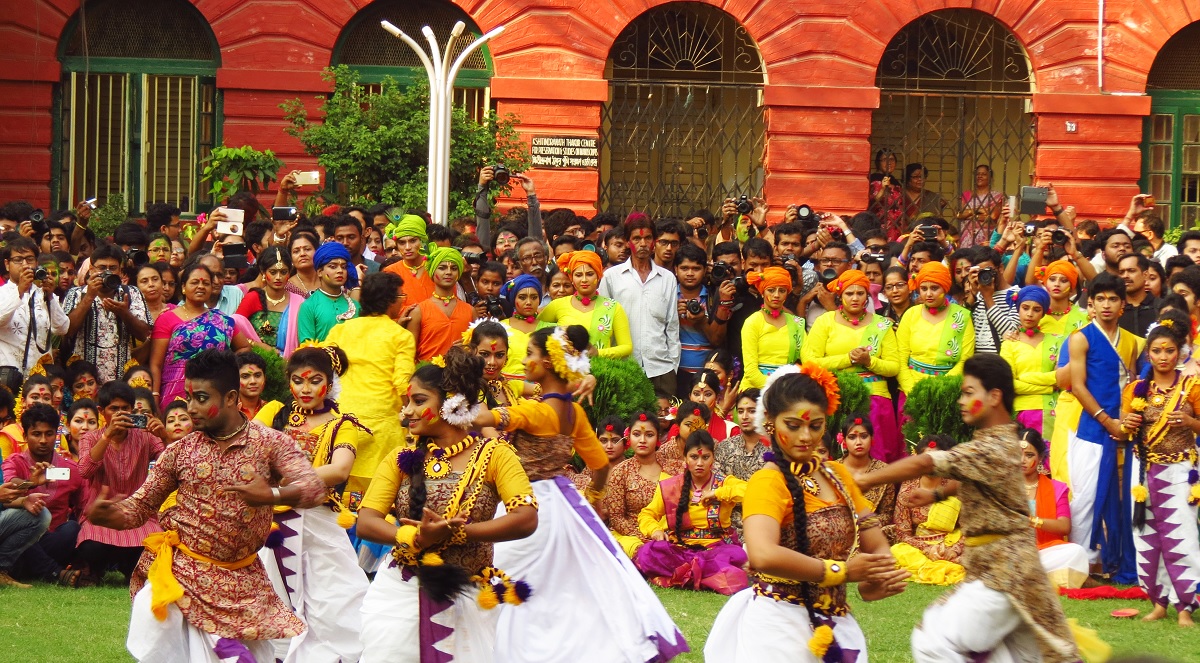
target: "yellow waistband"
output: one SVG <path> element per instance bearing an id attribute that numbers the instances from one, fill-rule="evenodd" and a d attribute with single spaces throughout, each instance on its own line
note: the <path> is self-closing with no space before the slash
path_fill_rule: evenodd
<path id="1" fill-rule="evenodd" d="M 233 570 L 244 568 L 252 564 L 257 558 L 257 552 L 235 562 L 224 562 L 207 557 L 193 551 L 180 541 L 177 531 L 168 530 L 147 536 L 142 544 L 156 555 L 148 570 L 147 578 L 151 585 L 151 609 L 158 621 L 166 620 L 168 605 L 177 601 L 183 596 L 183 589 L 173 573 L 173 551 L 177 549 L 193 559 L 224 569 Z"/>
<path id="2" fill-rule="evenodd" d="M 967 547 L 976 547 L 986 545 L 1001 540 L 1005 536 L 1001 534 L 983 534 L 985 535 L 971 536 L 964 537 L 964 542 Z"/>

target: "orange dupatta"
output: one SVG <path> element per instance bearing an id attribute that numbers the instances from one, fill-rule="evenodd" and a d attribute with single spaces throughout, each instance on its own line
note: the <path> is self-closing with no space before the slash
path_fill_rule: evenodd
<path id="1" fill-rule="evenodd" d="M 1036 516 L 1044 520 L 1053 520 L 1058 518 L 1056 496 L 1052 480 L 1046 476 L 1039 475 L 1038 486 L 1036 493 Z M 1048 533 L 1040 530 L 1036 530 L 1038 549 L 1045 549 L 1057 545 L 1068 542 L 1067 537 Z"/>

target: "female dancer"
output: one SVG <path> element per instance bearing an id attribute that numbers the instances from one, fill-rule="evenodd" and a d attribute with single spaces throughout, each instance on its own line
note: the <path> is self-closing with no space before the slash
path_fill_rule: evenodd
<path id="1" fill-rule="evenodd" d="M 1190 331 L 1163 324 L 1149 331 L 1147 343 L 1152 370 L 1150 377 L 1133 382 L 1124 389 L 1122 400 L 1123 428 L 1135 437 L 1133 524 L 1139 583 L 1147 592 L 1155 608 L 1143 619 L 1153 621 L 1166 617 L 1170 602 L 1177 608 L 1179 626 L 1193 626 L 1192 612 L 1197 608 L 1197 586 L 1200 581 L 1200 536 L 1197 531 L 1197 504 L 1200 500 L 1200 484 L 1197 480 L 1197 448 L 1195 442 L 1200 426 L 1200 378 L 1183 376 L 1177 369 L 1180 351 Z"/>
<path id="2" fill-rule="evenodd" d="M 573 297 L 557 299 L 549 303 L 537 317 L 541 321 L 562 326 L 580 325 L 589 331 L 589 339 L 595 355 L 610 358 L 621 358 L 631 356 L 633 347 L 626 312 L 616 300 L 596 295 L 604 269 L 599 255 L 594 252 L 581 250 L 567 253 L 557 259 L 558 267 L 570 276 L 574 291 Z"/>
<path id="3" fill-rule="evenodd" d="M 505 443 L 468 434 L 474 416 L 482 407 L 482 360 L 459 347 L 451 347 L 445 358 L 445 367 L 426 363 L 413 374 L 408 401 L 400 413 L 412 438 L 411 444 L 394 448 L 380 465 L 360 506 L 358 532 L 364 539 L 393 546 L 393 561 L 377 573 L 362 604 L 362 662 L 492 661 L 496 614 L 484 611 L 502 601 L 513 603 L 552 592 L 553 588 L 512 581 L 493 566 L 493 543 L 528 537 L 538 526 L 537 500 L 515 453 Z M 460 594 L 473 582 L 481 587 L 477 598 Z M 495 516 L 499 503 L 506 505 L 504 515 Z"/>
<path id="4" fill-rule="evenodd" d="M 965 570 L 960 562 L 965 546 L 958 523 L 958 515 L 961 504 L 957 497 L 945 497 L 946 491 L 957 493 L 958 481 L 930 476 L 905 481 L 900 487 L 894 513 L 893 545 L 891 550 L 899 565 L 912 573 L 914 581 L 924 584 L 949 585 L 961 582 L 965 576 Z M 948 450 L 954 446 L 954 440 L 944 435 L 928 435 L 922 441 L 919 452 L 924 453 L 926 449 Z M 934 491 L 935 504 L 927 506 L 911 506 L 909 497 L 921 490 Z"/>
<path id="5" fill-rule="evenodd" d="M 718 443 L 733 435 L 740 434 L 740 429 L 730 421 L 725 418 L 724 413 L 718 406 L 718 396 L 721 387 L 719 377 L 715 371 L 706 368 L 696 372 L 690 395 L 691 401 L 703 404 L 710 409 L 711 414 L 708 426 L 708 431 Z"/>
<path id="6" fill-rule="evenodd" d="M 763 310 L 751 314 L 744 323 L 741 331 L 744 371 L 741 387 L 746 388 L 762 388 L 768 376 L 780 366 L 795 363 L 799 357 L 801 348 L 805 340 L 805 322 L 803 318 L 785 310 L 784 303 L 792 287 L 791 274 L 781 267 L 769 267 L 761 272 L 750 272 L 746 277 L 749 284 L 757 288 L 763 298 Z"/>
<path id="7" fill-rule="evenodd" d="M 1018 433 L 1022 455 L 1022 465 L 1027 499 L 1031 512 L 1030 523 L 1036 531 L 1040 560 L 1052 585 L 1056 587 L 1080 588 L 1088 578 L 1089 561 L 1086 549 L 1068 540 L 1071 524 L 1068 486 L 1038 472 L 1047 455 L 1042 435 L 1032 428 L 1022 428 Z"/>
<path id="8" fill-rule="evenodd" d="M 1040 323 L 1040 328 L 1044 333 L 1060 335 L 1064 337 L 1089 323 L 1089 319 L 1086 311 L 1073 303 L 1079 276 L 1077 268 L 1068 260 L 1062 258 L 1047 265 L 1039 280 L 1049 293 L 1050 303 L 1045 309 L 1045 314 Z"/>
<path id="9" fill-rule="evenodd" d="M 659 482 L 683 471 L 683 464 L 671 460 L 660 466 L 656 453 L 659 439 L 656 416 L 650 412 L 643 411 L 634 414 L 628 430 L 627 444 L 634 454 L 632 458 L 624 459 L 612 470 L 607 483 L 607 494 L 603 501 L 603 509 L 615 538 L 627 555 L 632 559 L 646 540 L 638 526 L 639 513 L 652 501 Z"/>
<path id="10" fill-rule="evenodd" d="M 1039 324 L 1052 303 L 1047 289 L 1039 285 L 1031 285 L 1020 288 L 1015 299 L 1021 328 L 1010 338 L 1003 340 L 999 353 L 1012 367 L 1014 377 L 1016 420 L 1022 426 L 1036 430 L 1040 435 L 1053 431 L 1055 407 L 1058 399 L 1057 378 L 1058 357 L 1064 341 L 1062 336 L 1044 333 Z"/>
<path id="11" fill-rule="evenodd" d="M 557 660 L 605 663 L 640 663 L 650 660 L 666 661 L 688 649 L 682 636 L 627 556 L 609 534 L 595 512 L 584 503 L 576 489 L 563 474 L 573 449 L 595 473 L 592 485 L 584 492 L 589 502 L 596 503 L 605 497 L 608 459 L 590 427 L 583 409 L 566 394 L 568 383 L 589 372 L 587 330 L 580 326 L 537 330 L 531 335 L 525 364 L 527 380 L 540 384 L 544 394 L 540 400 L 525 400 L 514 406 L 482 413 L 474 422 L 475 426 L 491 426 L 514 434 L 511 439 L 531 480 L 538 501 L 540 524 L 532 537 L 496 547 L 496 564 L 540 592 L 518 610 L 503 608 L 497 630 L 496 657 L 498 663 Z M 581 627 L 590 635 L 581 638 Z"/>
<path id="12" fill-rule="evenodd" d="M 279 536 L 258 553 L 280 597 L 307 623 L 309 629 L 289 642 L 275 641 L 276 657 L 288 662 L 357 660 L 361 654 L 359 606 L 369 585 L 358 565 L 353 546 L 343 530 L 354 524 L 349 501 L 343 493 L 354 459 L 359 436 L 368 433 L 354 417 L 339 412 L 337 376 L 345 371 L 349 360 L 337 346 L 318 347 L 304 346 L 292 354 L 286 370 L 292 397 L 288 405 L 273 400 L 262 407 L 255 420 L 290 435 L 305 452 L 330 493 L 326 504 L 318 508 L 277 510 L 275 518 Z"/>
<path id="13" fill-rule="evenodd" d="M 542 284 L 536 277 L 526 274 L 522 274 L 508 281 L 501 287 L 501 296 L 507 300 L 513 315 L 502 322 L 507 331 L 508 347 L 507 362 L 503 370 L 504 377 L 511 379 L 524 379 L 524 362 L 529 335 L 548 324 L 537 320 L 538 311 L 542 297 Z"/>
<path id="14" fill-rule="evenodd" d="M 713 470 L 715 442 L 707 431 L 696 431 L 687 438 L 685 445 L 686 471 L 679 475 L 659 481 L 651 501 L 638 515 L 639 530 L 649 541 L 638 550 L 634 564 L 659 587 L 703 588 L 729 596 L 748 587 L 748 580 L 743 567 L 747 560 L 731 520 L 733 508 L 743 499 L 747 483 L 736 477 L 727 477 Z"/>
<path id="15" fill-rule="evenodd" d="M 729 600 L 717 617 L 705 647 L 706 660 L 734 663 L 814 663 L 825 660 L 866 662 L 866 638 L 849 611 L 845 584 L 856 581 L 864 601 L 881 599 L 903 591 L 906 572 L 896 569 L 876 516 L 844 466 L 817 458 L 814 451 L 822 444 L 827 419 L 837 408 L 840 399 L 835 377 L 820 366 L 809 364 L 802 367 L 784 366 L 771 377 L 759 400 L 755 426 L 770 436 L 773 459 L 750 479 L 743 502 L 744 524 L 752 585 Z M 851 557 L 856 541 L 861 552 Z"/>
<path id="16" fill-rule="evenodd" d="M 601 420 L 596 426 L 595 432 L 609 460 L 607 467 L 610 473 L 608 484 L 612 485 L 612 473 L 626 458 L 626 453 L 630 446 L 628 435 L 628 428 L 620 417 L 611 415 Z M 581 471 L 576 473 L 573 465 L 568 468 L 572 482 L 580 491 L 586 490 L 591 484 L 594 477 L 592 470 L 586 467 Z M 607 512 L 603 512 L 607 521 Z"/>
<path id="17" fill-rule="evenodd" d="M 734 363 L 728 351 L 718 348 L 710 353 L 704 362 L 704 368 L 716 372 L 720 386 L 717 401 L 720 410 L 724 416 L 733 412 L 739 399 L 740 381 L 733 382 Z"/>
<path id="18" fill-rule="evenodd" d="M 840 310 L 826 312 L 816 319 L 801 350 L 801 359 L 806 362 L 814 362 L 830 371 L 855 370 L 871 392 L 870 418 L 875 434 L 871 450 L 874 457 L 886 463 L 902 458 L 907 452 L 896 417 L 896 411 L 885 379 L 895 377 L 900 371 L 899 352 L 891 320 L 867 310 L 870 282 L 862 271 L 851 269 L 842 274 L 827 287 L 841 299 Z"/>
<path id="19" fill-rule="evenodd" d="M 193 430 L 193 422 L 187 410 L 187 401 L 182 399 L 175 399 L 166 405 L 163 411 L 164 415 L 164 424 L 168 437 L 168 445 L 183 438 Z"/>
<path id="20" fill-rule="evenodd" d="M 898 377 L 901 394 L 899 408 L 902 412 L 906 396 L 920 380 L 933 376 L 961 374 L 963 362 L 974 354 L 975 336 L 971 314 L 966 308 L 947 302 L 946 295 L 952 281 L 948 269 L 940 262 L 928 262 L 911 280 L 912 288 L 918 290 L 921 304 L 910 308 L 903 316 L 896 333 L 901 364 Z"/>
<path id="21" fill-rule="evenodd" d="M 290 357 L 298 345 L 298 315 L 305 298 L 287 288 L 291 272 L 290 260 L 280 247 L 269 247 L 259 256 L 258 263 L 262 280 L 262 288 L 252 288 L 243 299 L 236 313 L 246 317 L 264 343 L 274 348 L 286 358 Z"/>
<path id="22" fill-rule="evenodd" d="M 78 459 L 78 446 L 83 436 L 90 432 L 99 429 L 99 412 L 95 402 L 88 399 L 82 399 L 73 402 L 66 414 L 67 430 L 65 443 L 67 450 L 64 454 L 74 460 Z"/>
<path id="23" fill-rule="evenodd" d="M 509 358 L 509 330 L 500 323 L 488 318 L 474 322 L 464 335 L 467 349 L 484 360 L 483 377 L 486 384 L 485 398 L 488 408 L 505 407 L 514 405 L 525 396 L 525 383 L 521 378 L 507 379 L 503 373 Z"/>
<path id="24" fill-rule="evenodd" d="M 858 477 L 886 467 L 887 463 L 879 460 L 871 455 L 874 439 L 874 430 L 871 420 L 860 415 L 849 415 L 845 420 L 838 438 L 844 452 L 841 462 L 857 481 Z M 884 533 L 890 540 L 896 502 L 897 488 L 896 484 L 883 484 L 872 488 L 864 493 L 864 497 L 872 504 Z"/>

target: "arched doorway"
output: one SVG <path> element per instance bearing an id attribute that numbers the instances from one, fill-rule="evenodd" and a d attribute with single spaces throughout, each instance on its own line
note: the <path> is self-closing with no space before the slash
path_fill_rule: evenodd
<path id="1" fill-rule="evenodd" d="M 1143 147 L 1142 191 L 1152 194 L 1156 199 L 1156 212 L 1171 225 L 1180 225 L 1185 229 L 1192 229 L 1200 225 L 1200 72 L 1194 64 L 1200 59 L 1200 22 L 1190 24 L 1171 37 L 1158 53 L 1148 74 L 1147 91 L 1152 100 L 1151 113 L 1145 122 Z"/>
<path id="2" fill-rule="evenodd" d="M 130 210 L 142 210 L 150 202 L 172 202 L 186 212 L 197 212 L 212 204 L 206 186 L 199 182 L 201 161 L 218 141 L 219 98 L 214 79 L 220 56 L 216 40 L 204 16 L 186 0 L 91 0 L 68 22 L 59 45 L 59 58 L 63 65 L 63 78 L 55 99 L 58 110 L 54 196 L 58 208 L 70 209 L 82 198 L 97 197 L 102 204 L 113 193 L 123 194 Z"/>
<path id="3" fill-rule="evenodd" d="M 929 13 L 908 24 L 888 44 L 877 70 L 877 84 L 881 90 L 880 106 L 872 118 L 872 152 L 885 147 L 897 152 L 900 170 L 907 163 L 920 162 L 929 170 L 926 185 L 950 203 L 946 216 L 958 205 L 960 193 L 973 188 L 973 170 L 982 163 L 993 168 L 992 189 L 1016 195 L 1021 185 L 1028 185 L 1033 171 L 1034 137 L 1030 107 L 1033 79 L 1026 53 L 1013 34 L 988 14 L 974 10 L 954 9 Z"/>
<path id="4" fill-rule="evenodd" d="M 390 76 L 403 86 L 427 79 L 426 71 L 414 51 L 408 46 L 382 29 L 380 22 L 386 19 L 425 46 L 425 40 L 421 33 L 423 26 L 429 26 L 436 36 L 439 46 L 444 46 L 455 23 L 460 20 L 468 27 L 456 42 L 453 52 L 455 58 L 482 32 L 467 13 L 449 0 L 376 0 L 359 11 L 344 27 L 333 50 L 331 63 L 348 65 L 359 73 L 361 82 L 370 89 L 382 82 L 385 76 Z M 469 115 L 480 121 L 491 105 L 489 88 L 492 69 L 490 54 L 486 45 L 468 57 L 455 80 L 455 104 L 466 109 Z"/>
<path id="5" fill-rule="evenodd" d="M 756 45 L 741 25 L 722 10 L 703 3 L 678 2 L 649 10 L 630 23 L 614 42 L 606 66 L 606 77 L 610 82 L 609 100 L 602 108 L 600 134 L 601 147 L 599 209 L 623 212 L 642 210 L 654 215 L 678 216 L 694 208 L 717 209 L 724 198 L 756 194 L 762 189 L 764 133 L 762 98 L 765 71 Z"/>

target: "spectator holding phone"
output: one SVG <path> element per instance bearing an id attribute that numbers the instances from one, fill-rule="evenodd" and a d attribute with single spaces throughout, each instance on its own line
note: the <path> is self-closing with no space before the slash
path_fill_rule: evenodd
<path id="1" fill-rule="evenodd" d="M 875 156 L 877 171 L 869 176 L 870 190 L 868 211 L 882 221 L 882 229 L 888 241 L 897 241 L 904 229 L 904 196 L 899 178 L 893 175 L 897 164 L 896 154 L 888 148 L 878 150 Z"/>
<path id="2" fill-rule="evenodd" d="M 1008 285 L 1002 265 L 1002 257 L 998 252 L 985 246 L 975 246 L 969 254 L 972 265 L 963 284 L 964 292 L 963 305 L 971 310 L 975 334 L 975 352 L 980 353 L 998 353 L 1003 339 L 1009 333 L 1017 330 L 1019 322 L 1015 307 L 1012 303 L 1020 287 Z"/>
<path id="3" fill-rule="evenodd" d="M 135 396 L 132 388 L 120 381 L 110 381 L 99 389 L 99 404 L 107 426 L 84 436 L 80 443 L 79 467 L 82 478 L 87 482 L 89 496 L 115 496 L 132 494 L 146 481 L 151 463 L 165 447 L 166 429 L 157 419 L 149 415 L 133 415 Z M 73 567 L 87 570 L 86 584 L 97 582 L 109 570 L 115 567 L 128 581 L 141 554 L 145 537 L 161 530 L 152 515 L 142 526 L 127 530 L 117 530 L 95 525 L 85 518 L 81 525 Z"/>
<path id="4" fill-rule="evenodd" d="M 960 223 L 959 247 L 988 246 L 993 231 L 999 221 L 1004 203 L 1004 196 L 1002 192 L 991 190 L 993 172 L 991 167 L 985 164 L 980 164 L 974 170 L 974 190 L 963 192 L 960 201 L 960 210 L 956 216 Z"/>
<path id="5" fill-rule="evenodd" d="M 44 467 L 37 467 L 31 475 L 30 480 L 6 479 L 0 471 L 0 479 L 6 481 L 0 485 L 0 587 L 28 589 L 32 586 L 19 582 L 9 574 L 19 557 L 39 540 L 46 530 L 50 521 L 49 512 L 43 508 L 40 495 L 29 495 L 29 489 L 44 482 Z"/>

